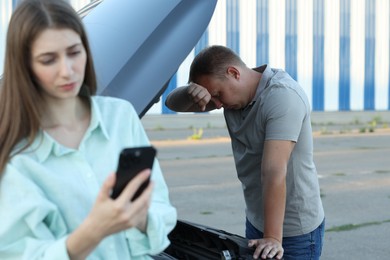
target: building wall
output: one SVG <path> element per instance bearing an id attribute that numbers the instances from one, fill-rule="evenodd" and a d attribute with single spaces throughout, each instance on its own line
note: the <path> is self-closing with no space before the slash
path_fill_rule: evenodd
<path id="1" fill-rule="evenodd" d="M 159 102 L 150 109 L 148 114 L 174 113 L 163 105 L 168 91 L 187 83 L 189 66 L 194 56 L 205 46 L 216 44 L 225 45 L 237 52 L 248 66 L 254 67 L 267 63 L 272 67 L 284 69 L 303 86 L 310 100 L 313 111 L 390 111 L 390 68 L 389 63 L 390 5 L 389 0 L 252 0 L 218 0 L 217 6 L 210 24 L 201 39 L 179 68 Z M 0 6 L 1 19 L 0 50 L 4 50 L 5 28 L 15 0 L 2 0 Z M 73 5 L 77 10 L 89 1 L 71 0 Z M 0 53 L 0 59 L 3 60 L 3 53 Z"/>
<path id="2" fill-rule="evenodd" d="M 233 0 L 219 0 L 216 10 L 208 29 L 205 33 L 204 40 L 200 42 L 190 55 L 189 60 L 193 58 L 199 50 L 208 45 L 218 44 L 225 45 L 235 50 L 250 67 L 255 67 L 268 62 L 272 67 L 285 69 L 295 79 L 301 84 L 309 97 L 313 111 L 390 111 L 389 56 L 389 11 L 390 5 L 388 0 Z M 190 61 L 186 63 L 179 69 L 170 90 L 186 83 Z M 161 103 L 155 105 L 153 113 L 173 113 L 162 105 L 165 95 Z"/>

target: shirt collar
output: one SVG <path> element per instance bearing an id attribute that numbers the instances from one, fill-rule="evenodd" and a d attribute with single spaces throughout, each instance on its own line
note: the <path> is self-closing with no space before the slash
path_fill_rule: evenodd
<path id="1" fill-rule="evenodd" d="M 267 83 L 272 73 L 271 67 L 266 64 L 259 67 L 254 68 L 253 70 L 254 70 L 262 74 L 262 75 L 257 87 L 256 92 L 250 103 L 246 106 L 241 110 L 245 111 L 249 109 L 253 106 L 256 101 L 258 97 L 265 88 Z"/>
<path id="2" fill-rule="evenodd" d="M 94 129 L 99 128 L 102 132 L 105 138 L 109 141 L 110 137 L 107 130 L 107 127 L 104 122 L 102 114 L 98 105 L 95 99 L 92 96 L 91 101 L 91 121 L 90 126 L 87 131 L 88 132 L 92 132 Z"/>
<path id="3" fill-rule="evenodd" d="M 27 152 L 35 152 L 38 160 L 42 163 L 48 158 L 52 152 L 55 156 L 61 156 L 74 151 L 74 149 L 71 149 L 64 146 L 55 141 L 51 136 L 44 131 L 40 130 L 32 145 L 27 149 Z M 85 140 L 89 138 L 93 131 L 97 131 L 100 130 L 104 137 L 108 140 L 110 139 L 107 129 L 106 125 L 104 123 L 101 112 L 94 98 L 91 98 L 91 119 L 89 127 L 85 133 L 82 141 L 80 147 L 84 145 Z"/>
<path id="4" fill-rule="evenodd" d="M 272 76 L 273 74 L 273 72 L 270 66 L 266 64 L 264 65 L 263 65 L 254 69 L 256 71 L 262 73 L 262 75 L 256 91 L 256 93 L 252 101 L 252 102 L 256 100 L 257 100 L 258 97 L 267 86 L 268 82 Z"/>

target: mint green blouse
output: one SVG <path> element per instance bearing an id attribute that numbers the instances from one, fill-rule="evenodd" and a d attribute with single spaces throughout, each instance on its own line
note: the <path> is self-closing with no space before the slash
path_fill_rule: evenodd
<path id="1" fill-rule="evenodd" d="M 45 132 L 40 132 L 30 147 L 24 152 L 13 157 L 6 167 L 3 177 L 0 182 L 0 259 L 48 259 L 52 260 L 69 259 L 65 243 L 68 235 L 79 226 L 89 213 L 104 181 L 110 173 L 115 172 L 119 154 L 122 148 L 149 145 L 149 141 L 137 114 L 129 102 L 115 98 L 94 96 L 91 103 L 91 122 L 78 149 L 70 149 L 58 143 Z M 168 189 L 156 158 L 151 175 L 154 185 L 154 189 L 148 216 L 148 223 L 146 235 L 134 228 L 106 237 L 90 255 L 87 259 L 149 259 L 148 254 L 156 254 L 164 250 L 169 244 L 167 236 L 177 222 L 177 212 L 170 203 Z"/>

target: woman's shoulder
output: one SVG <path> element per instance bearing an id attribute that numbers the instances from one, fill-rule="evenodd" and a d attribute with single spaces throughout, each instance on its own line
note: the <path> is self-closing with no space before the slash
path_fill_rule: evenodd
<path id="1" fill-rule="evenodd" d="M 128 120 L 138 120 L 139 118 L 133 106 L 129 101 L 122 99 L 114 97 L 102 96 L 93 96 L 92 99 L 92 113 L 96 115 L 104 121 L 107 122 L 111 122 L 108 124 L 113 124 L 113 123 L 117 124 L 124 123 L 124 121 L 128 122 Z"/>
<path id="2" fill-rule="evenodd" d="M 0 184 L 0 188 L 4 194 L 5 191 L 9 189 L 9 192 L 5 192 L 8 194 L 13 194 L 13 196 L 17 196 L 22 197 L 26 194 L 33 194 L 38 191 L 37 187 L 33 180 L 29 178 L 20 171 L 19 171 L 18 167 L 11 162 L 9 162 L 6 166 L 4 170 L 2 178 Z M 12 192 L 16 190 L 18 192 Z"/>
<path id="3" fill-rule="evenodd" d="M 96 95 L 91 97 L 92 101 L 95 102 L 100 105 L 106 105 L 104 104 L 111 105 L 130 105 L 132 104 L 128 101 L 127 100 L 115 97 L 107 96 L 100 96 Z"/>
<path id="4" fill-rule="evenodd" d="M 117 111 L 122 109 L 128 112 L 130 110 L 134 111 L 134 108 L 132 104 L 128 101 L 127 100 L 115 97 L 105 96 L 93 96 L 92 99 L 92 103 L 97 105 L 96 106 L 102 111 L 111 111 L 113 110 Z"/>

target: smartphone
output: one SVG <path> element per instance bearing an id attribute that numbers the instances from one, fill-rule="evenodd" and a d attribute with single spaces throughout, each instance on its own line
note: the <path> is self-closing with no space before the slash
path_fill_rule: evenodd
<path id="1" fill-rule="evenodd" d="M 138 147 L 126 148 L 122 150 L 119 156 L 118 164 L 116 174 L 116 182 L 112 191 L 111 196 L 114 200 L 118 197 L 129 182 L 141 171 L 145 169 L 152 169 L 154 160 L 156 155 L 156 149 L 152 146 L 146 146 L 142 147 Z M 144 190 L 148 185 L 150 180 L 150 176 L 139 188 L 134 195 L 131 200 L 132 201 L 141 195 Z"/>

